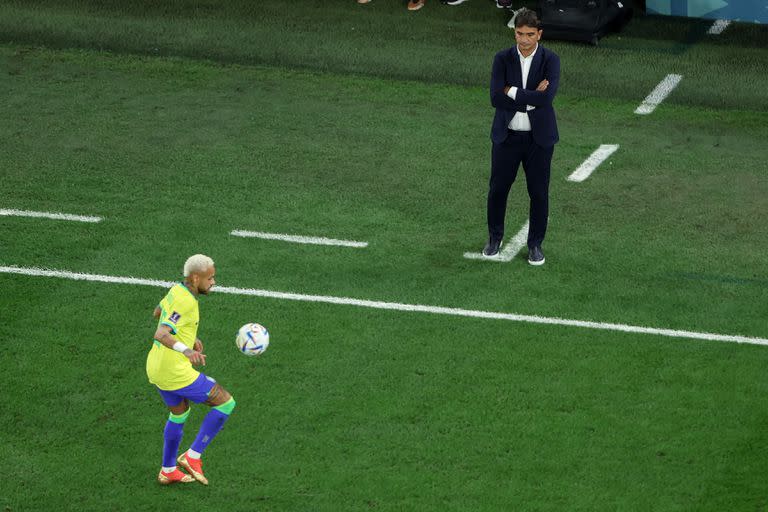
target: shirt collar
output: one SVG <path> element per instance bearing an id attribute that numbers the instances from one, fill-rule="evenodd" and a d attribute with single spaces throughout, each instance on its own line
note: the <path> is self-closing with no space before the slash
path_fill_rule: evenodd
<path id="1" fill-rule="evenodd" d="M 183 281 L 179 283 L 184 290 L 186 290 L 197 302 L 197 298 L 194 293 L 192 293 Z"/>
<path id="2" fill-rule="evenodd" d="M 532 59 L 535 55 L 538 49 L 538 42 L 535 47 L 534 50 L 528 57 L 524 57 L 520 52 L 519 47 L 515 44 L 515 48 L 517 52 L 520 59 Z"/>

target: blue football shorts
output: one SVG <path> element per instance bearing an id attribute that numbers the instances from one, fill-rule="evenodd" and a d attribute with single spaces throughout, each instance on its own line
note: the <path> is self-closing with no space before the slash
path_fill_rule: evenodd
<path id="1" fill-rule="evenodd" d="M 157 388 L 162 398 L 167 406 L 172 407 L 179 405 L 185 398 L 196 403 L 201 403 L 206 402 L 211 391 L 216 383 L 215 379 L 204 374 L 201 372 L 197 379 L 191 384 L 179 389 L 170 391 Z"/>

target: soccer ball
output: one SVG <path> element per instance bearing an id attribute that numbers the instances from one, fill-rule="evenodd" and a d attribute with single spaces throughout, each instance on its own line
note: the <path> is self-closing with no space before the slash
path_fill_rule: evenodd
<path id="1" fill-rule="evenodd" d="M 238 331 L 235 342 L 238 348 L 242 353 L 248 356 L 257 356 L 263 353 L 267 348 L 269 344 L 269 332 L 265 327 L 257 323 L 249 323 L 242 326 Z"/>

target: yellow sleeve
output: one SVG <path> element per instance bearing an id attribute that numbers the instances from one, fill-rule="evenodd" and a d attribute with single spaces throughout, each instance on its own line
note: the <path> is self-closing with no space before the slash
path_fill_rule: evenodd
<path id="1" fill-rule="evenodd" d="M 169 297 L 175 295 L 173 289 L 160 304 L 161 313 L 158 325 L 167 325 L 171 330 L 172 334 L 176 335 L 179 328 L 191 320 L 193 306 L 193 302 L 186 299 L 183 295 L 179 297 Z"/>

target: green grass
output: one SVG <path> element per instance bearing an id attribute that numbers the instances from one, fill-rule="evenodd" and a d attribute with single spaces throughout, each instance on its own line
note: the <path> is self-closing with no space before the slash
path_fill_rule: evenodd
<path id="1" fill-rule="evenodd" d="M 397 3 L 305 2 L 297 10 L 266 0 L 257 9 L 237 2 L 122 6 L 113 2 L 7 2 L 0 5 L 0 139 L 0 207 L 104 216 L 98 225 L 0 216 L 0 264 L 173 280 L 187 255 L 203 251 L 215 258 L 220 285 L 765 337 L 766 174 L 763 27 L 736 24 L 719 39 L 700 37 L 703 22 L 641 18 L 597 48 L 552 42 L 569 69 L 556 102 L 562 138 L 553 164 L 551 225 L 544 268 L 530 268 L 521 256 L 504 265 L 462 259 L 484 243 L 491 110 L 485 90 L 490 57 L 511 38 L 497 10 L 480 0 L 452 10 L 432 2 L 416 14 Z M 228 510 L 765 510 L 766 353 L 765 348 L 560 327 L 214 294 L 201 301 L 201 336 L 209 354 L 209 372 L 234 394 L 239 407 L 205 456 L 211 487 L 160 488 L 156 482 L 165 413 L 142 368 L 154 326 L 150 315 L 164 289 L 0 274 L 0 337 L 5 351 L 0 452 L 3 510 L 175 510 L 185 507 Z M 369 241 L 365 250 L 300 245 L 230 237 L 233 228 Z M 263 358 L 248 360 L 234 350 L 234 331 L 246 321 L 261 321 L 272 331 L 272 345 Z M 680 88 L 651 116 L 635 116 L 633 110 L 668 71 L 685 74 Z M 621 149 L 581 185 L 564 180 L 599 144 L 620 143 Z M 523 225 L 527 202 L 521 177 L 510 200 L 508 235 Z M 194 410 L 184 438 L 190 442 L 203 415 L 202 406 Z"/>
<path id="2" fill-rule="evenodd" d="M 509 16 L 486 0 L 476 0 L 453 10 L 434 1 L 418 12 L 407 12 L 404 2 L 384 0 L 361 6 L 349 0 L 303 0 L 288 6 L 284 0 L 262 0 L 251 2 L 209 0 L 162 2 L 138 2 L 69 0 L 9 0 L 0 4 L 0 41 L 18 44 L 43 44 L 55 48 L 93 48 L 151 56 L 182 56 L 234 63 L 267 65 L 441 83 L 451 83 L 473 86 L 488 83 L 493 52 L 513 43 L 513 33 L 505 26 Z M 556 42 L 546 42 L 562 56 L 563 70 L 562 92 L 577 98 L 618 98 L 633 102 L 643 98 L 667 73 L 680 73 L 686 78 L 669 102 L 718 108 L 767 111 L 768 104 L 763 93 L 764 49 L 768 43 L 768 26 L 736 23 L 716 38 L 705 34 L 712 21 L 657 17 L 637 17 L 623 33 L 604 38 L 599 48 Z"/>
<path id="3" fill-rule="evenodd" d="M 714 510 L 751 508 L 765 496 L 762 487 L 766 383 L 757 377 L 766 364 L 762 348 L 636 338 L 569 330 L 387 313 L 358 312 L 352 309 L 212 295 L 204 300 L 202 333 L 209 342 L 209 372 L 235 393 L 239 405 L 228 425 L 207 453 L 210 488 L 161 489 L 151 480 L 157 468 L 164 414 L 141 369 L 151 322 L 146 304 L 154 302 L 163 290 L 51 281 L 4 279 L 4 288 L 15 297 L 24 320 L 2 326 L 7 356 L 18 369 L 5 377 L 7 386 L 18 391 L 0 409 L 14 426 L 6 433 L 1 474 L 12 490 L 3 499 L 9 510 L 27 510 L 30 498 L 57 508 L 76 510 L 132 509 L 204 506 L 218 510 L 357 510 L 372 505 L 387 510 L 617 509 Z M 268 354 L 256 361 L 243 359 L 230 343 L 230 327 L 250 316 L 269 319 L 275 341 Z M 28 339 L 48 340 L 52 313 L 60 335 L 43 350 L 31 350 Z M 186 431 L 189 441 L 202 415 L 197 406 Z M 102 311 L 83 312 L 97 304 L 104 304 Z M 50 300 L 51 295 L 67 296 L 63 303 Z"/>

